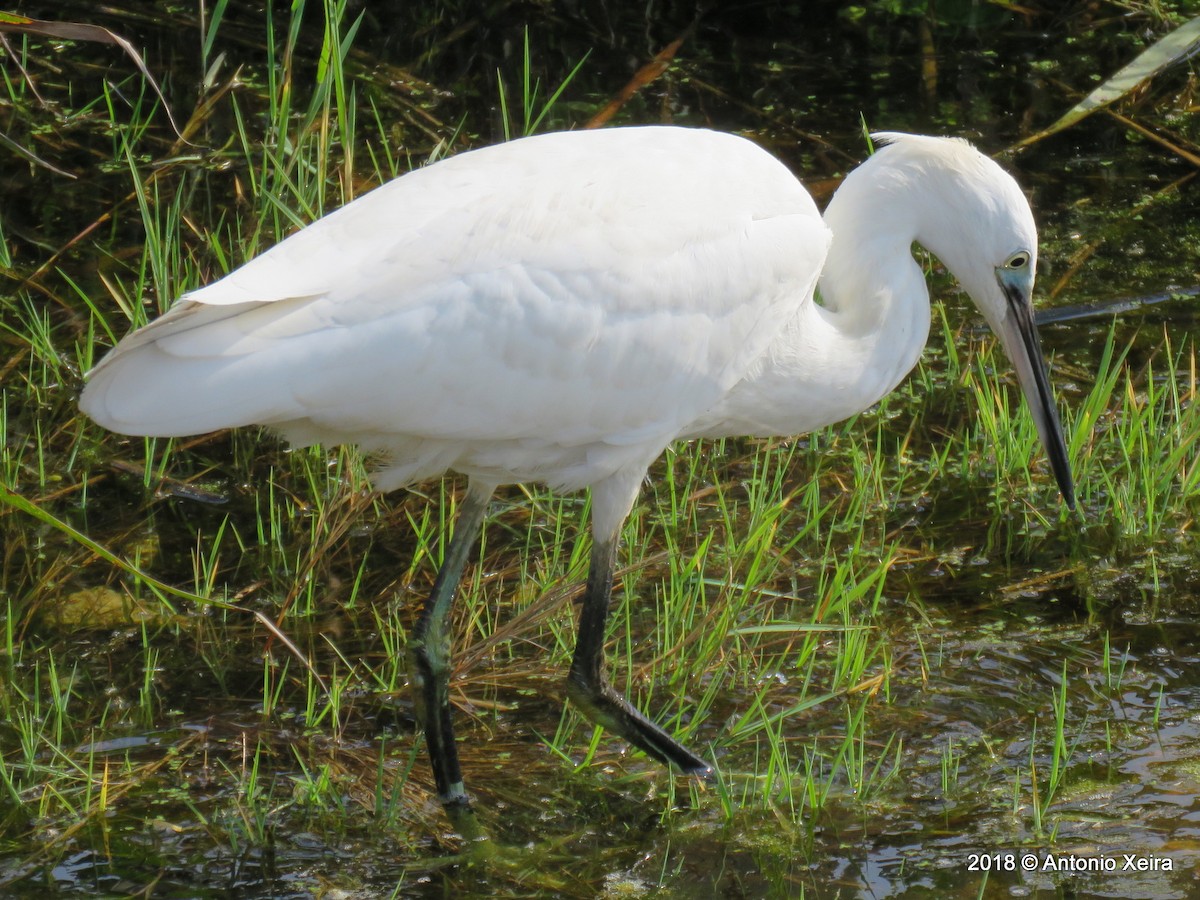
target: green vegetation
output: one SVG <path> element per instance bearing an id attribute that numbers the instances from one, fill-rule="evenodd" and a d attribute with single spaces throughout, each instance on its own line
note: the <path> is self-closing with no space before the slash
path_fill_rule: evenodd
<path id="1" fill-rule="evenodd" d="M 513 486 L 495 502 L 454 628 L 463 765 L 487 826 L 515 848 L 484 873 L 467 868 L 438 808 L 411 718 L 403 647 L 413 615 L 440 561 L 461 485 L 452 479 L 381 499 L 367 492 L 369 462 L 347 448 L 288 451 L 272 436 L 245 431 L 174 441 L 124 439 L 96 428 L 74 409 L 82 374 L 118 339 L 190 288 L 219 277 L 322 213 L 423 162 L 516 133 L 579 124 L 623 86 L 624 65 L 519 21 L 504 31 L 513 50 L 469 87 L 425 80 L 481 33 L 449 3 L 434 5 L 461 29 L 414 20 L 406 29 L 426 42 L 412 71 L 387 60 L 380 22 L 342 0 L 268 5 L 265 23 L 217 1 L 202 20 L 130 19 L 188 33 L 183 72 L 163 81 L 182 140 L 133 66 L 104 57 L 104 78 L 80 45 L 11 35 L 0 98 L 4 134 L 86 186 L 22 157 L 31 188 L 9 184 L 0 211 L 0 599 L 0 893 L 152 891 L 155 884 L 189 897 L 298 883 L 302 890 L 522 895 L 540 886 L 565 895 L 729 887 L 750 895 L 815 891 L 852 846 L 867 845 L 938 883 L 933 868 L 941 834 L 968 835 L 979 849 L 1094 845 L 1138 851 L 1126 817 L 1166 815 L 1128 776 L 1150 757 L 1191 785 L 1188 683 L 1159 652 L 1196 653 L 1158 621 L 1193 615 L 1191 526 L 1198 500 L 1195 323 L 1183 316 L 1084 322 L 1046 330 L 1081 497 L 1078 517 L 1062 511 L 1004 360 L 931 262 L 937 302 L 926 361 L 891 398 L 849 422 L 793 440 L 698 443 L 673 448 L 657 465 L 626 530 L 610 651 L 613 680 L 653 717 L 716 760 L 720 772 L 707 789 L 670 776 L 561 705 L 588 549 L 587 498 Z M 712 48 L 702 33 L 659 83 L 629 99 L 624 120 L 706 122 L 755 132 L 801 170 L 832 174 L 863 151 L 856 117 L 812 101 L 840 75 L 768 103 L 741 101 L 709 82 L 730 58 L 771 96 L 780 67 L 740 46 Z M 1069 268 L 1076 229 L 1095 243 L 1096 267 L 1112 276 L 1102 237 L 1133 233 L 1176 200 L 1139 206 L 1138 223 L 1092 210 L 1068 190 L 1046 213 L 1046 272 Z M 1200 267 L 1179 248 L 1198 245 L 1186 222 L 1155 221 L 1170 259 L 1143 247 L 1136 282 L 1177 283 Z M 836 16 L 830 39 L 874 48 L 881 16 L 929 22 L 922 4 L 863 4 L 857 17 Z M 1077 127 L 1114 130 L 1138 160 L 1109 181 L 1124 185 L 1158 164 L 1143 140 L 1100 113 Z M 1047 138 L 1018 159 L 1044 182 L 1074 178 Z M 1126 32 L 1082 9 L 1066 41 L 1128 43 Z M 977 106 L 945 104 L 934 122 L 947 131 L 997 117 L 983 96 Z M 1167 82 L 1121 113 L 1174 121 Z M 1162 10 L 1137 21 L 1165 30 L 1179 21 Z M 885 99 L 865 119 L 897 128 Z M 804 123 L 832 135 L 794 148 Z M 907 849 L 918 829 L 930 836 L 927 856 Z M 1101 293 L 1085 267 L 1073 284 Z"/>

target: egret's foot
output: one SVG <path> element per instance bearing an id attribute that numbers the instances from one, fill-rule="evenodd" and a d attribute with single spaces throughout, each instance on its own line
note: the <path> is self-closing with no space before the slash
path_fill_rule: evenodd
<path id="1" fill-rule="evenodd" d="M 496 845 L 487 829 L 479 820 L 466 795 L 462 793 L 460 797 L 449 800 L 443 800 L 443 808 L 453 828 L 465 841 L 465 851 L 470 855 L 485 859 L 494 852 Z"/>
<path id="2" fill-rule="evenodd" d="M 568 879 L 552 873 L 556 871 L 570 871 L 570 865 L 578 859 L 576 854 L 564 848 L 565 844 L 575 837 L 569 836 L 525 846 L 507 844 L 493 838 L 486 826 L 482 823 L 469 803 L 444 804 L 444 810 L 454 829 L 463 838 L 464 844 L 460 852 L 438 860 L 434 868 L 441 870 L 454 866 L 473 867 L 486 872 L 489 876 L 515 883 L 548 895 L 575 893 L 569 889 L 580 887 Z"/>
<path id="3" fill-rule="evenodd" d="M 713 772 L 711 765 L 648 719 L 612 688 L 603 676 L 589 675 L 577 668 L 573 668 L 568 680 L 567 694 L 572 703 L 591 721 L 613 734 L 619 735 L 658 761 L 674 766 L 686 775 L 707 779 Z"/>

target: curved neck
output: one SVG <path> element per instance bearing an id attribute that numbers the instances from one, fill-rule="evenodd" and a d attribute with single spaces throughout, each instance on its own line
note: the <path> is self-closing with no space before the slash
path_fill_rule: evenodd
<path id="1" fill-rule="evenodd" d="M 828 310 L 846 316 L 846 324 L 862 322 L 864 329 L 876 321 L 877 304 L 873 300 L 877 294 L 894 294 L 897 273 L 893 268 L 899 261 L 911 262 L 911 247 L 920 230 L 910 182 L 888 177 L 891 173 L 872 157 L 848 176 L 830 201 L 823 218 L 833 237 L 820 278 L 821 301 Z"/>
<path id="2" fill-rule="evenodd" d="M 780 339 L 800 349 L 782 375 L 815 391 L 823 383 L 837 401 L 836 421 L 870 406 L 892 391 L 915 366 L 925 346 L 930 328 L 930 303 L 924 272 L 911 255 L 921 230 L 913 180 L 897 177 L 873 157 L 849 175 L 832 199 L 823 218 L 833 237 L 819 283 L 820 302 L 805 302 Z"/>
<path id="3" fill-rule="evenodd" d="M 914 195 L 919 186 L 912 179 L 899 177 L 874 156 L 849 175 L 830 202 L 823 218 L 833 237 L 819 283 L 822 310 L 816 316 L 824 320 L 830 356 L 852 361 L 860 372 L 855 384 L 860 390 L 858 399 L 864 409 L 890 392 L 917 363 L 927 341 L 930 323 L 929 295 L 924 273 L 912 256 L 912 246 L 923 231 L 918 216 L 923 206 Z M 804 327 L 822 328 L 813 321 L 815 311 L 801 310 Z"/>
<path id="4" fill-rule="evenodd" d="M 930 306 L 924 274 L 912 256 L 911 247 L 918 234 L 912 181 L 889 178 L 888 168 L 867 162 L 850 174 L 831 202 L 823 218 L 833 237 L 820 280 L 821 302 L 806 297 L 769 347 L 763 365 L 742 381 L 710 415 L 685 434 L 689 436 L 770 435 L 798 434 L 836 422 L 871 406 L 893 390 L 914 367 L 926 343 L 930 326 Z"/>

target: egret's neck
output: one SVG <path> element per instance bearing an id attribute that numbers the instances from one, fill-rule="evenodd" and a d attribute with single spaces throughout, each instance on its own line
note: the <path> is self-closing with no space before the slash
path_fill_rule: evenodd
<path id="1" fill-rule="evenodd" d="M 820 279 L 821 302 L 827 310 L 837 314 L 840 328 L 856 333 L 879 329 L 893 310 L 896 301 L 928 302 L 923 279 L 918 271 L 915 283 L 912 278 L 913 261 L 910 250 L 919 230 L 912 207 L 883 185 L 861 178 L 862 168 L 851 174 L 831 200 L 823 218 L 832 235 L 832 241 Z M 922 296 L 918 301 L 905 295 L 918 286 Z"/>
<path id="2" fill-rule="evenodd" d="M 823 218 L 832 233 L 832 242 L 820 280 L 821 303 L 806 299 L 783 327 L 762 362 L 691 435 L 796 434 L 837 422 L 876 403 L 898 385 L 919 360 L 930 330 L 930 306 L 924 275 L 910 252 L 919 230 L 912 208 L 897 185 L 862 176 L 869 163 L 851 174 L 830 204 Z"/>
<path id="3" fill-rule="evenodd" d="M 922 230 L 917 217 L 920 206 L 911 195 L 912 182 L 891 182 L 884 173 L 872 172 L 869 162 L 850 175 L 827 207 L 824 219 L 833 237 L 819 283 L 820 304 L 805 304 L 797 315 L 790 340 L 795 341 L 802 331 L 807 345 L 815 335 L 824 348 L 825 364 L 838 373 L 842 392 L 851 412 L 867 408 L 893 390 L 917 363 L 927 341 L 930 324 L 929 296 L 924 273 L 912 256 L 912 246 Z M 817 380 L 822 376 L 802 366 L 797 376 Z"/>
<path id="4" fill-rule="evenodd" d="M 823 318 L 828 340 L 844 358 L 857 358 L 861 373 L 856 383 L 861 390 L 860 400 L 870 405 L 892 390 L 916 364 L 928 339 L 930 320 L 929 296 L 924 274 L 912 255 L 912 246 L 925 229 L 920 217 L 926 207 L 913 192 L 917 186 L 911 179 L 893 177 L 887 167 L 876 167 L 871 159 L 848 177 L 832 199 L 823 217 L 833 239 L 819 283 L 822 309 L 801 312 L 806 327 L 813 327 L 812 318 Z"/>

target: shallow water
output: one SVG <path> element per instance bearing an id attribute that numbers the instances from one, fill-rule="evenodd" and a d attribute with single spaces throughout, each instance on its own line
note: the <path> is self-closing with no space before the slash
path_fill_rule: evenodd
<path id="1" fill-rule="evenodd" d="M 858 689 L 788 717 L 783 732 L 731 738 L 753 704 L 785 711 L 832 681 L 834 635 L 822 646 L 813 685 L 792 652 L 762 653 L 763 669 L 744 673 L 732 655 L 681 686 L 648 663 L 636 686 L 717 759 L 719 781 L 702 791 L 601 736 L 589 757 L 590 730 L 560 713 L 562 669 L 549 665 L 579 564 L 538 565 L 539 539 L 572 552 L 553 522 L 582 509 L 512 492 L 488 537 L 495 550 L 478 569 L 492 596 L 520 594 L 499 625 L 526 614 L 542 625 L 506 640 L 481 640 L 495 623 L 468 622 L 460 700 L 464 766 L 485 822 L 511 850 L 503 866 L 448 863 L 460 846 L 434 805 L 387 617 L 407 622 L 431 567 L 412 537 L 424 500 L 408 495 L 353 519 L 313 572 L 304 569 L 306 526 L 330 509 L 287 477 L 296 549 L 256 545 L 253 526 L 277 466 L 248 436 L 202 444 L 192 462 L 171 457 L 168 473 L 228 502 L 198 503 L 194 493 L 152 503 L 136 474 L 108 473 L 108 458 L 144 461 L 140 446 L 90 444 L 44 461 L 67 484 L 102 473 L 78 501 L 41 489 L 39 503 L 169 581 L 189 584 L 196 547 L 221 551 L 221 584 L 269 612 L 292 611 L 284 629 L 338 695 L 338 716 L 322 715 L 295 657 L 248 617 L 215 609 L 165 617 L 152 597 L 135 617 L 63 623 L 64 598 L 113 580 L 112 569 L 51 530 L 8 513 L 2 584 L 9 609 L 0 746 L 12 791 L 0 790 L 0 884 L 11 896 L 450 896 L 1185 897 L 1196 893 L 1200 661 L 1195 559 L 1185 505 L 1154 536 L 1113 535 L 1085 509 L 1081 524 L 1056 517 L 1049 488 L 1028 503 L 1049 505 L 1040 535 L 960 470 L 865 516 L 897 552 L 877 611 L 863 620 L 875 654 Z M 767 9 L 703 16 L 667 74 L 625 107 L 623 121 L 705 124 L 752 134 L 820 187 L 863 155 L 859 115 L 872 127 L 964 134 L 995 153 L 1074 102 L 1063 85 L 1085 88 L 1129 58 L 1141 20 L 1077 16 L 1057 27 L 985 8 L 983 21 L 839 14 L 839 4 L 810 4 L 803 14 Z M 1189 170 L 1175 157 L 1101 115 L 1006 162 L 1033 194 L 1043 236 L 1040 286 L 1049 293 L 1083 247 L 1096 247 L 1050 304 L 1102 303 L 1200 282 L 1194 193 L 1188 187 L 1137 208 Z M 464 116 L 475 144 L 500 139 L 494 70 L 514 71 L 526 10 L 505 5 L 493 15 L 364 22 L 356 45 L 383 109 L 401 122 L 419 160 L 413 111 L 380 86 L 402 66 L 428 84 L 424 140 Z M 589 49 L 592 53 L 567 97 L 564 125 L 582 122 L 691 21 L 692 10 L 602 7 L 566 19 L 544 9 L 530 30 L 540 75 L 556 84 Z M 91 177 L 71 184 L 37 172 L 4 186 L 3 223 L 19 269 L 28 273 L 129 186 L 129 175 L 61 121 L 41 149 Z M 726 526 L 716 505 L 694 497 L 677 546 L 650 542 L 651 561 L 630 584 L 630 659 L 655 659 L 656 587 L 670 562 Z M 932 397 L 910 392 L 859 424 L 897 445 L 910 428 L 932 445 L 967 414 L 960 385 L 946 384 L 935 341 L 929 368 Z M 100 286 L 145 239 L 138 217 L 125 212 L 56 262 L 99 303 L 112 301 Z M 1081 402 L 1112 323 L 1098 318 L 1061 322 L 1044 329 L 1065 406 Z M 138 35 L 152 69 L 173 69 L 175 83 L 196 82 L 194 11 L 166 20 L 150 9 L 105 23 Z M 1182 299 L 1122 315 L 1114 334 L 1136 368 L 1169 338 L 1177 349 L 1195 335 L 1194 300 Z M 28 403 L 5 370 L 9 460 L 33 434 L 74 430 L 72 384 Z M 766 621 L 807 621 L 822 560 L 819 541 L 785 556 L 778 591 L 752 607 Z M 50 788 L 29 787 L 26 771 L 87 764 L 89 817 L 77 832 Z M 232 11 L 217 44 L 254 84 L 264 80 L 255 12 Z M 64 289 L 44 302 L 66 353 L 88 312 Z M 1188 112 L 1191 80 L 1182 69 L 1138 101 Z M 192 182 L 196 215 L 237 205 L 229 181 Z M 713 482 L 737 486 L 750 481 L 747 450 L 731 444 Z M 714 561 L 696 592 L 715 606 L 730 595 L 729 575 Z M 301 587 L 284 603 L 262 573 L 284 557 Z M 664 465 L 644 503 L 647 524 L 662 516 Z M 36 464 L 27 452 L 5 470 L 19 489 L 31 481 Z M 956 325 L 976 320 L 943 282 L 940 292 Z M 687 712 L 709 683 L 720 687 L 696 723 Z M 773 746 L 789 761 L 769 786 L 763 773 Z M 5 132 L 30 137 L 17 123 L 33 112 L 7 105 Z M 838 750 L 854 716 L 864 717 L 857 746 Z M 311 68 L 321 29 L 311 25 L 301 46 Z M 28 721 L 56 740 L 23 747 Z M 828 794 L 817 802 L 800 787 L 809 771 Z M 1055 795 L 1042 804 L 1056 756 L 1062 761 Z M 65 15 L 92 20 L 91 6 L 63 4 Z M 57 696 L 68 713 L 55 732 Z"/>

